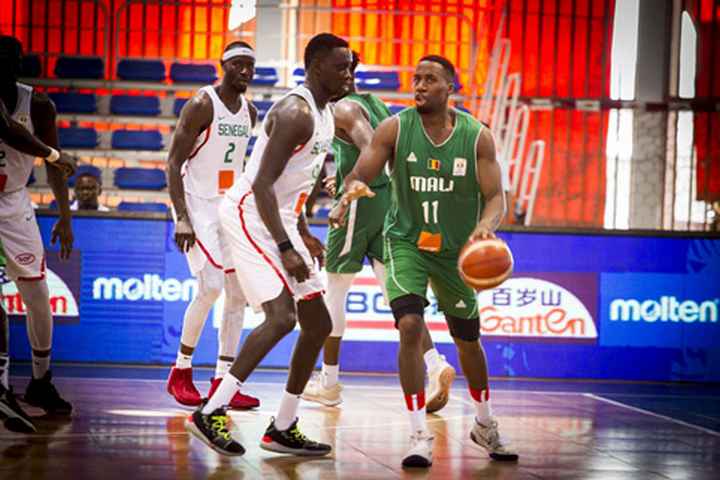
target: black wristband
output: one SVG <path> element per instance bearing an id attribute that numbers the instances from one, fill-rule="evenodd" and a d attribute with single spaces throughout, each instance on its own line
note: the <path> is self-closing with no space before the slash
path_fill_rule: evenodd
<path id="1" fill-rule="evenodd" d="M 282 253 L 288 250 L 292 250 L 294 248 L 290 240 L 286 240 L 277 244 L 279 251 Z"/>

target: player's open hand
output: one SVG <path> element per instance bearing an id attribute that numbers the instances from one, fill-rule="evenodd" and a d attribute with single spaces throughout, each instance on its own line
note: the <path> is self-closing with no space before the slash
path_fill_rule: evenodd
<path id="1" fill-rule="evenodd" d="M 181 218 L 176 221 L 174 240 L 179 250 L 184 253 L 189 251 L 194 246 L 196 238 L 192 225 L 188 218 Z"/>
<path id="2" fill-rule="evenodd" d="M 319 268 L 322 268 L 324 265 L 324 253 L 325 249 L 323 244 L 321 240 L 314 236 L 310 234 L 306 234 L 301 236 L 304 243 L 312 257 L 318 262 Z"/>
<path id="3" fill-rule="evenodd" d="M 371 198 L 375 196 L 375 193 L 371 190 L 369 186 L 363 182 L 358 180 L 354 180 L 349 183 L 346 189 L 345 193 L 342 198 L 341 201 L 345 200 L 348 204 L 353 201 L 363 197 L 367 197 Z"/>
<path id="4" fill-rule="evenodd" d="M 73 234 L 71 220 L 69 217 L 63 217 L 61 216 L 53 226 L 51 234 L 51 244 L 56 244 L 59 239 L 60 245 L 60 258 L 64 260 L 69 258 L 73 248 L 74 237 Z"/>
<path id="5" fill-rule="evenodd" d="M 299 253 L 292 248 L 281 253 L 281 259 L 283 266 L 287 272 L 299 282 L 303 282 L 309 278 L 310 274 L 310 270 Z"/>
<path id="6" fill-rule="evenodd" d="M 336 177 L 334 176 L 327 176 L 323 181 L 323 186 L 325 190 L 331 197 L 335 196 L 337 192 Z"/>

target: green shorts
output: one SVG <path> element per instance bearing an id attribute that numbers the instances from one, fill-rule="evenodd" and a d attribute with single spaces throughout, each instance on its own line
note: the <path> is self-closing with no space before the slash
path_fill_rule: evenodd
<path id="1" fill-rule="evenodd" d="M 385 237 L 385 248 L 386 286 L 389 302 L 406 295 L 413 294 L 421 297 L 429 304 L 427 297 L 427 288 L 429 284 L 437 298 L 438 304 L 438 309 L 446 315 L 463 319 L 477 318 L 479 314 L 477 300 L 475 291 L 466 285 L 461 278 L 457 268 L 457 254 L 451 255 L 439 255 L 419 250 L 414 244 L 402 240 Z"/>
<path id="2" fill-rule="evenodd" d="M 382 234 L 386 212 L 390 202 L 390 184 L 371 188 L 376 195 L 372 198 L 363 198 L 352 204 L 348 213 L 348 220 L 345 226 L 340 228 L 329 228 L 326 244 L 326 270 L 330 273 L 357 273 L 362 269 L 364 258 L 374 259 L 383 262 L 383 240 Z"/>

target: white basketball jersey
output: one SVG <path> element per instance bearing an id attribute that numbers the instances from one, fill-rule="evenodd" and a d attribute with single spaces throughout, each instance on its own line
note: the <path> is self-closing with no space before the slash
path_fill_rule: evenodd
<path id="1" fill-rule="evenodd" d="M 21 189 L 25 187 L 33 168 L 34 156 L 23 153 L 11 147 L 0 139 L 0 193 L 10 193 Z M 23 84 L 17 83 L 17 101 L 15 110 L 11 117 L 17 122 L 21 124 L 32 133 L 34 133 L 30 112 L 32 93 L 32 87 Z"/>
<path id="2" fill-rule="evenodd" d="M 200 89 L 210 97 L 213 107 L 213 119 L 210 125 L 198 138 L 193 152 L 183 166 L 182 174 L 185 192 L 200 198 L 210 199 L 222 196 L 233 184 L 238 177 L 242 174 L 247 147 L 252 131 L 252 124 L 247 100 L 242 96 L 242 107 L 234 114 L 228 110 L 217 94 L 214 87 L 207 86 Z"/>
<path id="3" fill-rule="evenodd" d="M 283 98 L 293 95 L 302 97 L 311 107 L 314 123 L 314 131 L 309 141 L 305 144 L 297 148 L 274 185 L 274 189 L 281 217 L 285 221 L 296 221 L 320 173 L 327 153 L 331 150 L 334 133 L 334 121 L 332 112 L 329 104 L 322 110 L 318 110 L 312 93 L 304 86 L 299 86 L 287 93 Z M 259 169 L 261 161 L 268 139 L 264 123 L 244 173 L 228 193 L 228 197 L 235 201 L 239 202 L 250 189 Z M 254 198 L 250 196 L 243 202 L 244 207 L 256 209 Z M 268 113 L 275 107 L 276 103 Z"/>

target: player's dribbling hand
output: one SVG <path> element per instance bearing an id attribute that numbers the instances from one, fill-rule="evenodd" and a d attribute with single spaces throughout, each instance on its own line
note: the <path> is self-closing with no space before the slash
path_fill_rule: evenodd
<path id="1" fill-rule="evenodd" d="M 310 271 L 303 259 L 297 251 L 292 248 L 281 253 L 281 261 L 286 271 L 299 282 L 301 283 L 308 279 L 310 275 Z"/>
<path id="2" fill-rule="evenodd" d="M 72 251 L 74 238 L 72 230 L 71 219 L 68 217 L 61 216 L 53 226 L 51 234 L 51 242 L 53 245 L 59 241 L 60 243 L 60 258 L 64 260 L 69 259 L 70 255 Z"/>
<path id="3" fill-rule="evenodd" d="M 323 186 L 325 190 L 331 197 L 335 196 L 337 192 L 336 177 L 334 176 L 327 176 L 323 181 Z"/>
<path id="4" fill-rule="evenodd" d="M 181 218 L 176 221 L 174 240 L 179 250 L 184 253 L 189 251 L 195 245 L 195 233 L 189 219 L 185 218 Z"/>
<path id="5" fill-rule="evenodd" d="M 492 239 L 496 237 L 492 229 L 481 224 L 478 224 L 473 231 L 470 236 L 469 241 L 487 239 Z"/>
<path id="6" fill-rule="evenodd" d="M 309 234 L 304 234 L 306 235 L 301 235 L 303 242 L 307 248 L 312 257 L 318 262 L 319 268 L 322 268 L 324 265 L 324 253 L 325 249 L 323 244 L 321 240 L 314 236 Z"/>

